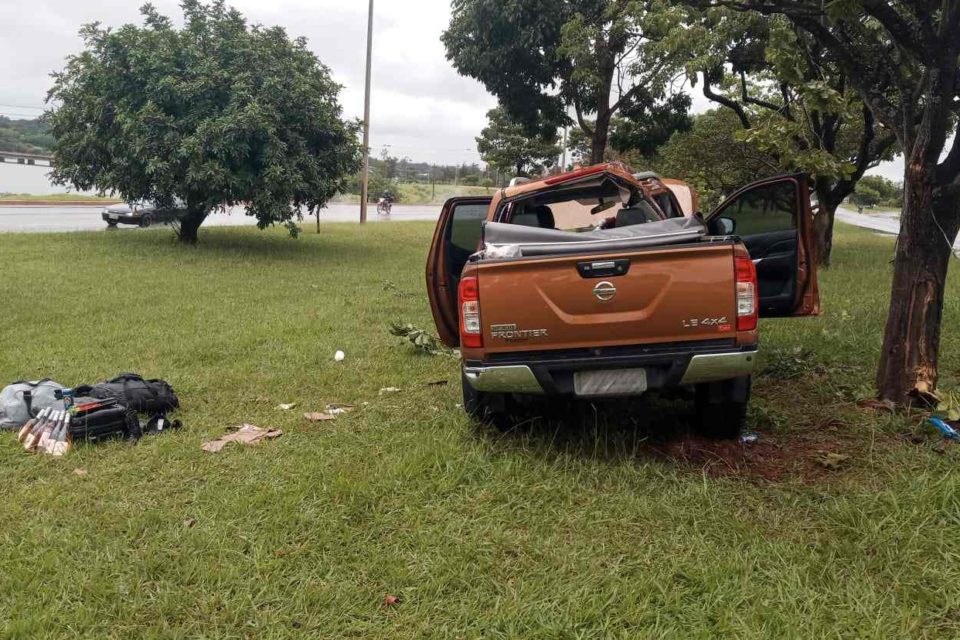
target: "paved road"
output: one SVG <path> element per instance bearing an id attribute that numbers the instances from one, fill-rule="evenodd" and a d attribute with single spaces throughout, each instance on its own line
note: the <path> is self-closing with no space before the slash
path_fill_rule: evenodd
<path id="1" fill-rule="evenodd" d="M 860 214 L 841 208 L 837 210 L 836 219 L 845 223 L 891 235 L 898 235 L 900 230 L 900 221 L 898 216 L 894 214 Z M 960 238 L 957 239 L 954 249 L 960 252 Z"/>
<path id="2" fill-rule="evenodd" d="M 103 230 L 107 227 L 101 218 L 102 206 L 0 206 L 0 232 L 59 232 Z M 440 209 L 438 205 L 421 206 L 407 205 L 396 205 L 389 217 L 377 216 L 375 207 L 370 208 L 368 218 L 371 222 L 387 221 L 436 220 Z M 359 220 L 359 205 L 335 204 L 330 206 L 321 213 L 321 222 L 355 222 Z M 242 207 L 238 207 L 229 213 L 220 213 L 212 215 L 205 221 L 204 226 L 235 226 L 256 224 L 254 219 L 244 215 Z M 308 226 L 314 219 L 304 219 L 303 226 Z"/>

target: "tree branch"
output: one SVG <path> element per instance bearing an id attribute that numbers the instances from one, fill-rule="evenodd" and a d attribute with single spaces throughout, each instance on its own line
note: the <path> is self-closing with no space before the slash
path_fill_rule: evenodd
<path id="1" fill-rule="evenodd" d="M 746 72 L 741 69 L 740 73 L 742 100 L 746 103 L 750 104 L 776 112 L 783 116 L 787 117 L 783 106 L 760 99 L 751 97 L 748 92 L 746 76 Z"/>
<path id="2" fill-rule="evenodd" d="M 589 125 L 584 117 L 580 106 L 578 102 L 574 101 L 574 105 L 578 123 L 580 127 L 588 137 L 592 138 L 595 134 L 595 130 L 591 127 Z"/>
<path id="3" fill-rule="evenodd" d="M 922 45 L 923 35 L 914 27 L 903 19 L 888 0 L 864 0 L 863 5 L 866 12 L 880 22 L 902 49 L 911 52 L 918 60 L 928 64 L 933 64 L 926 48 Z"/>
<path id="4" fill-rule="evenodd" d="M 732 110 L 737 115 L 741 122 L 742 126 L 746 129 L 752 129 L 752 126 L 742 106 L 737 102 L 720 94 L 715 93 L 712 88 L 708 75 L 705 71 L 703 74 L 704 81 L 703 88 L 703 93 L 705 97 Z"/>

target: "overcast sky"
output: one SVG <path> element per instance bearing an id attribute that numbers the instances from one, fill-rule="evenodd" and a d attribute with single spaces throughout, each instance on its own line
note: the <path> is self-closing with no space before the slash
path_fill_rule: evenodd
<path id="1" fill-rule="evenodd" d="M 485 114 L 496 102 L 478 82 L 458 76 L 445 57 L 439 38 L 449 21 L 450 0 L 377 0 L 374 28 L 374 61 L 371 126 L 371 149 L 377 155 L 386 145 L 391 155 L 438 163 L 479 162 L 475 140 L 485 122 Z M 0 0 L 0 114 L 16 117 L 39 115 L 50 80 L 49 73 L 62 67 L 65 57 L 80 50 L 79 25 L 94 21 L 113 26 L 140 21 L 138 8 L 143 0 Z M 243 12 L 251 22 L 285 27 L 291 37 L 306 36 L 312 49 L 344 87 L 340 98 L 347 116 L 362 118 L 367 4 L 366 0 L 227 0 Z M 162 13 L 177 19 L 181 15 L 177 0 L 153 0 Z M 902 180 L 902 163 L 889 163 L 879 172 L 893 180 Z M 694 96 L 694 107 L 698 112 L 710 106 L 702 96 Z"/>

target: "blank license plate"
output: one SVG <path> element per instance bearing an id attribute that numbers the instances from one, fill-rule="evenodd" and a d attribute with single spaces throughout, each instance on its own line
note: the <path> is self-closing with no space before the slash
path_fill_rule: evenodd
<path id="1" fill-rule="evenodd" d="M 573 377 L 576 396 L 596 397 L 601 396 L 638 395 L 644 393 L 647 389 L 647 377 L 645 369 L 624 369 L 576 372 Z"/>

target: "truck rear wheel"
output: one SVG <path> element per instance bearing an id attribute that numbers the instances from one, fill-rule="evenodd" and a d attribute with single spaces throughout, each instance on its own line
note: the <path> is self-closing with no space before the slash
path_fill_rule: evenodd
<path id="1" fill-rule="evenodd" d="M 696 418 L 698 430 L 704 436 L 715 439 L 736 439 L 742 432 L 745 424 L 747 408 L 751 393 L 752 377 L 747 376 L 724 381 L 696 385 Z"/>
<path id="2" fill-rule="evenodd" d="M 461 377 L 463 407 L 466 413 L 476 420 L 491 424 L 502 430 L 509 428 L 509 415 L 507 410 L 508 398 L 506 394 L 483 392 L 476 390 L 471 384 L 462 370 Z"/>

